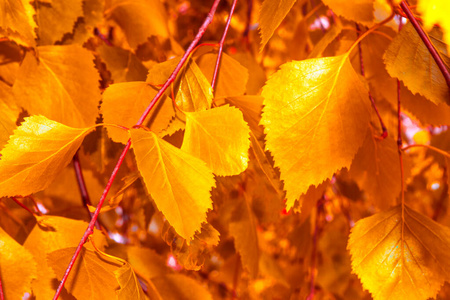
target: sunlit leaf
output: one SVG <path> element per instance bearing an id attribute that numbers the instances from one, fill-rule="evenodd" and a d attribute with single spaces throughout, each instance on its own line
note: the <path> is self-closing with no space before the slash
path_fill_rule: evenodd
<path id="1" fill-rule="evenodd" d="M 210 190 L 215 184 L 212 173 L 203 161 L 175 147 L 169 143 L 159 138 L 154 133 L 140 129 L 131 129 L 130 133 L 138 167 L 146 185 L 148 191 L 154 200 L 156 205 L 176 231 L 189 242 L 195 231 L 200 229 L 201 223 L 206 221 L 206 212 L 212 208 Z"/>
<path id="2" fill-rule="evenodd" d="M 116 299 L 116 291 L 119 287 L 116 277 L 114 272 L 120 268 L 120 265 L 116 262 L 106 258 L 98 253 L 89 249 L 83 248 L 73 267 L 76 271 L 68 277 L 67 281 L 64 286 L 72 295 L 79 299 Z M 69 247 L 60 249 L 52 252 L 47 255 L 49 264 L 55 272 L 59 280 L 62 278 L 71 259 L 77 247 Z"/>
<path id="3" fill-rule="evenodd" d="M 444 78 L 438 66 L 412 25 L 408 22 L 402 29 L 392 42 L 386 52 L 384 58 L 387 70 L 392 77 L 399 78 L 414 93 L 418 93 L 424 96 L 436 104 L 443 103 L 450 103 L 450 91 Z M 448 69 L 450 65 L 450 58 L 448 57 L 445 44 L 432 36 L 437 33 L 437 28 L 434 33 L 430 32 L 430 38 L 437 49 Z"/>
<path id="4" fill-rule="evenodd" d="M 4 84 L 0 83 L 0 144 L 0 148 L 1 150 L 8 140 L 9 136 L 13 133 L 14 128 L 16 128 L 16 121 L 18 117 L 20 111 L 13 99 L 11 89 Z"/>
<path id="5" fill-rule="evenodd" d="M 28 250 L 18 243 L 12 238 L 0 227 L 0 250 L 2 254 L 0 257 L 0 263 L 2 291 L 4 292 L 5 299 L 21 299 L 25 292 L 31 293 L 31 281 L 37 277 L 37 264 L 35 260 Z"/>
<path id="6" fill-rule="evenodd" d="M 423 23 L 426 29 L 428 30 L 432 29 L 433 25 L 438 24 L 443 29 L 444 33 L 444 40 L 447 45 L 450 45 L 450 20 L 448 17 L 450 10 L 450 2 L 443 0 L 421 0 L 417 2 L 417 11 L 422 14 Z"/>
<path id="7" fill-rule="evenodd" d="M 36 24 L 33 18 L 34 13 L 34 9 L 31 3 L 26 1 L 8 0 L 0 2 L 0 11 L 2 12 L 2 16 L 0 19 L 0 36 L 8 36 L 19 43 L 23 43 L 27 46 L 34 46 L 35 44 L 36 33 L 35 32 Z"/>
<path id="8" fill-rule="evenodd" d="M 272 36 L 275 31 L 281 23 L 292 7 L 297 0 L 264 0 L 264 1 L 261 7 L 259 18 L 261 38 L 261 44 L 260 49 L 262 50 Z"/>
<path id="9" fill-rule="evenodd" d="M 182 299 L 191 300 L 204 299 L 206 300 L 213 299 L 211 295 L 207 289 L 196 281 L 191 278 L 181 274 L 170 274 L 162 277 L 154 278 L 152 281 L 154 285 L 163 299 Z"/>
<path id="10" fill-rule="evenodd" d="M 192 113 L 186 113 L 186 131 L 181 149 L 192 155 L 205 161 L 207 165 L 215 174 L 223 176 L 239 174 L 247 168 L 248 162 L 248 149 L 250 145 L 249 136 L 249 129 L 239 109 L 226 105 L 214 109 Z M 234 134 L 229 135 L 230 131 Z"/>
<path id="11" fill-rule="evenodd" d="M 374 299 L 426 299 L 434 297 L 444 282 L 450 280 L 450 229 L 405 206 L 403 213 L 400 205 L 387 211 L 381 212 L 357 222 L 349 238 L 348 248 L 352 256 L 352 268 L 361 280 L 364 287 L 370 291 Z"/>
<path id="12" fill-rule="evenodd" d="M 114 274 L 121 288 L 117 292 L 118 299 L 122 299 L 125 300 L 130 299 L 145 300 L 146 298 L 143 291 L 138 279 L 135 274 L 130 264 L 126 264 L 117 270 L 114 271 Z"/>
<path id="13" fill-rule="evenodd" d="M 270 78 L 263 89 L 264 105 L 261 123 L 265 128 L 267 149 L 273 154 L 276 166 L 280 168 L 281 175 L 287 195 L 287 208 L 292 207 L 301 194 L 305 193 L 310 185 L 317 185 L 326 179 L 331 177 L 336 171 L 344 167 L 349 167 L 355 154 L 362 143 L 368 126 L 369 114 L 369 101 L 367 101 L 367 91 L 363 83 L 351 66 L 346 56 L 338 56 L 301 61 L 284 64 L 279 71 Z"/>
<path id="14" fill-rule="evenodd" d="M 46 46 L 37 48 L 38 60 L 31 52 L 27 52 L 13 87 L 13 93 L 19 105 L 23 107 L 31 114 L 41 114 L 51 119 L 69 126 L 84 127 L 94 125 L 98 114 L 98 107 L 100 99 L 99 82 L 99 75 L 93 64 L 94 57 L 90 51 L 76 45 L 68 46 Z"/>
<path id="15" fill-rule="evenodd" d="M 333 12 L 350 20 L 369 26 L 373 23 L 374 17 L 374 0 L 358 0 L 354 1 L 336 0 L 323 0 L 324 4 L 334 11 Z"/>
<path id="16" fill-rule="evenodd" d="M 84 138 L 93 128 L 72 128 L 50 120 L 42 116 L 31 116 L 21 126 L 16 129 L 5 147 L 1 152 L 2 158 L 0 161 L 0 196 L 5 196 L 28 195 L 46 188 L 71 160 L 73 156 L 80 146 Z"/>

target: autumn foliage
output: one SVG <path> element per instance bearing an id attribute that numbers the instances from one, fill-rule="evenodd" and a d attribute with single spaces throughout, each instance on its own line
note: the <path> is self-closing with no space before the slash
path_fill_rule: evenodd
<path id="1" fill-rule="evenodd" d="M 0 299 L 373 299 L 449 299 L 450 293 L 450 215 L 449 206 L 450 162 L 450 47 L 450 2 L 446 0 L 388 1 L 296 0 L 203 1 L 165 0 L 2 0 L 0 10 Z"/>

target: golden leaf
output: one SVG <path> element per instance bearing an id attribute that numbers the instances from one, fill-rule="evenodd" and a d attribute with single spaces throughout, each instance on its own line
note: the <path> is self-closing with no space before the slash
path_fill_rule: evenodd
<path id="1" fill-rule="evenodd" d="M 35 32 L 36 24 L 33 18 L 34 13 L 34 9 L 30 2 L 14 0 L 5 0 L 0 2 L 0 11 L 2 12 L 2 16 L 0 19 L 0 36 L 8 36 L 18 43 L 27 46 L 35 46 L 36 33 Z"/>
<path id="2" fill-rule="evenodd" d="M 264 0 L 260 11 L 259 20 L 261 37 L 261 41 L 260 52 L 262 50 L 272 36 L 275 31 L 289 12 L 296 1 L 297 0 Z"/>
<path id="3" fill-rule="evenodd" d="M 22 299 L 25 292 L 31 293 L 31 281 L 37 277 L 37 265 L 35 260 L 28 250 L 18 243 L 12 238 L 0 227 L 0 250 L 2 254 L 0 257 L 0 263 L 2 291 L 4 292 L 5 299 Z"/>
<path id="4" fill-rule="evenodd" d="M 143 291 L 138 279 L 135 274 L 130 264 L 127 263 L 119 269 L 114 271 L 114 274 L 120 286 L 120 290 L 117 291 L 117 295 L 119 300 L 125 300 L 132 299 L 143 300 L 147 299 Z"/>
<path id="5" fill-rule="evenodd" d="M 186 113 L 186 131 L 181 149 L 190 154 L 206 162 L 207 166 L 217 175 L 224 176 L 236 175 L 244 171 L 248 165 L 248 150 L 250 145 L 249 136 L 249 129 L 240 110 L 236 108 L 226 105 L 213 109 L 191 113 Z"/>
<path id="6" fill-rule="evenodd" d="M 140 129 L 131 129 L 130 133 L 138 168 L 142 176 L 148 191 L 154 200 L 156 205 L 176 231 L 180 235 L 188 241 L 201 226 L 201 223 L 206 221 L 206 212 L 212 208 L 210 190 L 215 184 L 212 173 L 203 161 L 175 147 L 162 139 L 158 138 L 156 134 Z"/>
<path id="7" fill-rule="evenodd" d="M 374 0 L 357 0 L 353 1 L 339 0 L 323 0 L 324 4 L 328 6 L 335 13 L 349 20 L 357 22 L 362 24 L 368 26 L 372 25 L 374 20 Z"/>
<path id="8" fill-rule="evenodd" d="M 261 123 L 265 127 L 266 139 L 266 148 L 273 153 L 275 165 L 280 168 L 281 178 L 284 182 L 287 198 L 286 204 L 288 209 L 292 207 L 301 194 L 305 193 L 310 185 L 317 185 L 326 179 L 331 177 L 336 171 L 344 167 L 349 167 L 353 158 L 364 139 L 370 117 L 370 110 L 367 91 L 363 83 L 351 66 L 346 55 L 342 56 L 312 59 L 284 64 L 279 71 L 270 77 L 266 85 L 263 89 L 264 105 Z"/>
<path id="9" fill-rule="evenodd" d="M 85 127 L 94 125 L 98 114 L 98 105 L 101 97 L 98 85 L 99 75 L 94 66 L 92 53 L 80 46 L 72 45 L 68 46 L 46 46 L 37 48 L 39 59 L 35 58 L 31 52 L 27 52 L 18 74 L 17 79 L 13 86 L 13 93 L 19 105 L 23 107 L 31 114 L 41 114 L 51 119 L 69 126 L 78 127 Z"/>
<path id="10" fill-rule="evenodd" d="M 352 258 L 352 268 L 361 280 L 363 286 L 371 292 L 374 299 L 426 299 L 434 297 L 443 283 L 450 280 L 450 229 L 413 210 L 405 205 L 403 215 L 401 205 L 387 211 L 381 212 L 357 222 L 350 235 L 348 245 Z"/>
<path id="11" fill-rule="evenodd" d="M 0 143 L 0 148 L 1 150 L 6 143 L 13 131 L 16 127 L 16 121 L 18 117 L 20 110 L 15 103 L 12 97 L 12 93 L 10 88 L 4 84 L 0 82 Z"/>
<path id="12" fill-rule="evenodd" d="M 195 300 L 199 299 L 206 300 L 213 300 L 212 296 L 206 288 L 193 279 L 184 275 L 180 274 L 172 274 L 160 277 L 152 279 L 152 281 L 157 290 L 163 299 L 178 299 Z"/>
<path id="13" fill-rule="evenodd" d="M 132 82 L 113 84 L 108 87 L 103 94 L 103 100 L 101 109 L 105 123 L 115 124 L 129 128 L 133 126 L 138 120 L 158 91 L 151 87 L 147 82 Z M 154 132 L 158 134 L 168 127 L 170 122 L 175 115 L 175 109 L 170 98 L 162 97 L 152 110 L 143 125 L 148 127 Z M 129 138 L 127 131 L 113 127 L 107 127 L 108 134 L 113 141 L 125 144 Z"/>
<path id="14" fill-rule="evenodd" d="M 406 86 L 415 94 L 419 93 L 427 98 L 436 104 L 443 103 L 450 104 L 450 91 L 444 78 L 439 68 L 431 55 L 412 25 L 408 22 L 394 39 L 388 48 L 384 56 L 384 61 L 390 76 L 395 77 L 403 81 Z M 430 33 L 430 39 L 435 46 L 448 69 L 450 65 L 450 58 L 448 57 L 445 44 L 432 36 L 439 33 L 437 29 Z"/>
<path id="15" fill-rule="evenodd" d="M 423 23 L 426 29 L 428 30 L 432 29 L 433 25 L 438 24 L 440 25 L 444 32 L 444 40 L 448 47 L 449 47 L 450 43 L 450 19 L 448 18 L 450 11 L 450 2 L 445 0 L 419 0 L 417 6 L 417 11 L 422 14 Z M 447 48 L 448 49 L 450 52 L 450 48 Z"/>
<path id="16" fill-rule="evenodd" d="M 71 161 L 73 156 L 80 146 L 84 138 L 93 128 L 72 128 L 46 118 L 42 116 L 33 116 L 25 119 L 26 120 L 21 126 L 16 129 L 5 147 L 1 152 L 2 158 L 0 161 L 0 196 L 15 196 L 20 195 L 25 196 L 44 189 L 56 178 L 65 166 Z"/>

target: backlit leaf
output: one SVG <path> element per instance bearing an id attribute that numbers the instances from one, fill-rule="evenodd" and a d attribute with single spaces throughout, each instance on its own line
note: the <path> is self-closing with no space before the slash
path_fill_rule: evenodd
<path id="1" fill-rule="evenodd" d="M 363 83 L 351 66 L 346 56 L 338 56 L 287 63 L 281 66 L 281 70 L 271 76 L 263 89 L 264 105 L 261 123 L 265 126 L 266 140 L 266 148 L 273 154 L 276 166 L 280 168 L 281 175 L 287 195 L 287 200 L 286 204 L 288 209 L 292 207 L 301 194 L 305 193 L 310 185 L 317 185 L 326 179 L 331 177 L 336 171 L 344 167 L 349 167 L 355 154 L 362 143 L 368 126 L 369 114 L 369 102 L 367 98 L 367 91 Z"/>
<path id="2" fill-rule="evenodd" d="M 433 25 L 438 24 L 440 25 L 444 32 L 444 40 L 447 45 L 450 45 L 450 20 L 448 17 L 450 10 L 450 2 L 443 0 L 421 0 L 417 2 L 417 11 L 422 14 L 423 23 L 426 29 L 428 30 L 432 29 Z"/>
<path id="3" fill-rule="evenodd" d="M 116 277 L 114 272 L 119 269 L 120 265 L 116 262 L 111 261 L 98 253 L 83 247 L 78 258 L 75 263 L 73 269 L 77 271 L 72 273 L 68 278 L 64 286 L 66 290 L 78 299 L 116 299 L 116 291 L 119 287 Z M 77 247 L 70 247 L 57 250 L 48 254 L 48 264 L 52 267 L 56 274 L 58 279 L 61 280 L 72 257 Z"/>
<path id="4" fill-rule="evenodd" d="M 381 212 L 357 222 L 349 238 L 348 248 L 352 256 L 352 268 L 361 280 L 363 286 L 371 292 L 374 299 L 426 299 L 434 297 L 443 283 L 450 280 L 450 229 L 413 210 L 407 206 L 404 207 L 404 220 L 401 205 L 387 211 Z"/>
<path id="5" fill-rule="evenodd" d="M 248 150 L 250 145 L 249 136 L 249 129 L 240 110 L 227 105 L 212 109 L 191 113 L 186 113 L 186 131 L 181 149 L 192 155 L 205 161 L 207 165 L 216 175 L 225 176 L 236 175 L 244 171 L 248 165 Z M 234 134 L 229 135 L 230 131 Z"/>
<path id="6" fill-rule="evenodd" d="M 154 285 L 163 299 L 169 299 L 198 300 L 196 299 L 213 300 L 212 296 L 206 288 L 193 279 L 184 275 L 180 274 L 170 274 L 162 277 L 154 278 L 152 281 Z"/>
<path id="7" fill-rule="evenodd" d="M 137 81 L 139 82 L 130 82 L 113 84 L 108 87 L 103 94 L 103 100 L 101 109 L 105 123 L 110 123 L 115 124 L 129 128 L 133 126 L 138 120 L 158 91 L 145 82 Z M 148 127 L 157 134 L 168 127 L 170 122 L 175 115 L 175 109 L 170 98 L 162 97 L 152 110 L 143 125 Z M 117 128 L 109 126 L 107 128 L 108 134 L 113 141 L 125 144 L 129 138 L 127 131 Z"/>
<path id="8" fill-rule="evenodd" d="M 85 127 L 94 125 L 98 114 L 98 106 L 100 99 L 99 82 L 99 75 L 93 64 L 94 57 L 88 50 L 76 45 L 68 46 L 46 46 L 37 48 L 38 61 L 31 52 L 27 52 L 13 87 L 13 93 L 19 104 L 31 114 L 41 114 L 51 119 L 69 126 L 78 127 Z"/>
<path id="9" fill-rule="evenodd" d="M 261 38 L 261 44 L 260 49 L 262 50 L 272 36 L 275 31 L 289 12 L 296 1 L 297 0 L 264 0 L 264 1 L 261 7 L 259 18 Z"/>
<path id="10" fill-rule="evenodd" d="M 13 131 L 16 127 L 16 121 L 18 117 L 20 110 L 15 104 L 14 100 L 12 97 L 12 93 L 10 88 L 4 84 L 0 82 L 0 148 L 1 150 L 8 140 L 9 136 L 12 135 Z"/>
<path id="11" fill-rule="evenodd" d="M 374 0 L 358 0 L 354 1 L 338 0 L 323 0 L 324 4 L 328 6 L 335 13 L 349 20 L 353 21 L 369 26 L 373 23 L 374 17 Z"/>
<path id="12" fill-rule="evenodd" d="M 131 129 L 130 133 L 138 168 L 144 180 L 148 191 L 154 200 L 156 205 L 176 231 L 189 242 L 195 231 L 200 229 L 201 223 L 206 221 L 206 212 L 212 208 L 210 190 L 215 184 L 212 173 L 203 161 L 179 149 L 159 138 L 154 133 L 140 129 Z"/>
<path id="13" fill-rule="evenodd" d="M 12 238 L 0 227 L 0 251 L 3 255 L 0 255 L 0 263 L 2 291 L 4 292 L 5 299 L 21 299 L 25 292 L 31 293 L 31 282 L 37 275 L 37 264 L 30 252 Z"/>
<path id="14" fill-rule="evenodd" d="M 46 118 L 42 116 L 33 116 L 27 118 L 25 122 L 15 130 L 8 143 L 1 152 L 2 158 L 0 161 L 0 196 L 5 196 L 28 195 L 46 188 L 71 160 L 73 156 L 80 146 L 84 138 L 93 128 L 72 128 Z"/>
<path id="15" fill-rule="evenodd" d="M 8 36 L 20 44 L 24 44 L 27 46 L 34 46 L 35 44 L 36 33 L 34 31 L 36 24 L 33 18 L 34 13 L 34 9 L 31 3 L 26 1 L 8 0 L 0 2 L 0 10 L 2 14 L 0 18 L 0 36 Z"/>
<path id="16" fill-rule="evenodd" d="M 426 47 L 412 25 L 409 23 L 404 26 L 400 32 L 394 39 L 385 53 L 384 58 L 387 70 L 392 77 L 399 78 L 414 93 L 418 93 L 424 96 L 436 104 L 443 103 L 450 103 L 450 91 L 440 70 Z M 450 59 L 447 54 L 446 45 L 432 36 L 438 33 L 436 29 L 430 33 L 430 38 L 438 51 L 448 69 L 450 65 Z"/>
<path id="17" fill-rule="evenodd" d="M 83 15 L 82 5 L 84 1 L 80 0 L 65 1 L 67 0 L 52 0 L 50 5 L 41 4 L 37 4 L 36 16 L 38 27 L 39 45 L 52 45 L 56 42 L 62 40 L 64 34 L 72 32 L 77 19 Z"/>
<path id="18" fill-rule="evenodd" d="M 159 0 L 135 0 L 131 1 L 125 0 L 115 0 L 111 2 L 110 7 L 105 11 L 106 18 L 114 20 L 122 29 L 125 34 L 129 44 L 132 48 L 136 48 L 140 44 L 145 43 L 150 36 L 161 36 L 166 38 L 169 36 L 169 32 L 167 23 L 168 17 L 162 4 Z"/>
<path id="19" fill-rule="evenodd" d="M 119 269 L 114 271 L 114 274 L 120 286 L 120 290 L 117 291 L 117 295 L 119 300 L 126 300 L 130 299 L 145 300 L 146 298 L 143 291 L 138 279 L 135 274 L 130 264 L 126 264 Z"/>

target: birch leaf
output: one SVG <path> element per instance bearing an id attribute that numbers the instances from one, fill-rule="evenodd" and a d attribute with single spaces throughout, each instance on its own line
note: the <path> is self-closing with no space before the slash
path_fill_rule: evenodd
<path id="1" fill-rule="evenodd" d="M 226 105 L 214 109 L 190 113 L 186 113 L 186 131 L 181 149 L 194 156 L 205 161 L 207 165 L 216 175 L 225 176 L 236 175 L 244 171 L 248 165 L 248 151 L 250 144 L 249 137 L 249 129 L 240 110 Z M 230 131 L 234 134 L 229 135 Z"/>
<path id="2" fill-rule="evenodd" d="M 374 20 L 374 0 L 357 0 L 353 1 L 339 0 L 323 0 L 324 4 L 328 6 L 335 13 L 349 20 L 357 22 L 362 24 L 368 26 L 372 25 Z"/>
<path id="3" fill-rule="evenodd" d="M 117 291 L 117 295 L 119 300 L 135 299 L 138 300 L 145 300 L 146 298 L 138 279 L 135 274 L 129 263 L 128 263 L 113 272 L 120 286 L 120 290 Z"/>
<path id="4" fill-rule="evenodd" d="M 279 166 L 281 175 L 287 194 L 286 208 L 290 209 L 301 194 L 305 193 L 310 185 L 317 185 L 326 179 L 331 177 L 336 171 L 344 167 L 349 167 L 356 152 L 362 144 L 368 125 L 370 108 L 367 99 L 367 90 L 349 62 L 348 57 L 342 56 L 312 59 L 284 64 L 279 71 L 270 77 L 263 89 L 264 105 L 261 123 L 265 127 L 266 139 L 266 147 L 274 156 L 275 166 Z"/>
<path id="5" fill-rule="evenodd" d="M 12 37 L 12 39 L 20 44 L 24 44 L 27 46 L 35 46 L 36 33 L 34 31 L 36 24 L 33 18 L 34 12 L 32 4 L 28 1 L 8 0 L 0 2 L 0 10 L 2 14 L 0 18 L 0 35 Z"/>
<path id="6" fill-rule="evenodd" d="M 35 58 L 31 52 L 27 52 L 13 87 L 13 93 L 19 104 L 31 114 L 41 114 L 51 119 L 69 126 L 80 127 L 94 126 L 98 112 L 98 106 L 100 99 L 99 83 L 100 77 L 93 63 L 94 56 L 88 50 L 76 45 L 68 46 L 46 46 L 36 48 L 40 58 Z"/>
<path id="7" fill-rule="evenodd" d="M 439 24 L 444 32 L 444 40 L 447 45 L 450 45 L 450 20 L 448 17 L 450 10 L 450 2 L 443 0 L 419 0 L 417 6 L 417 10 L 423 14 L 423 24 L 427 30 L 431 30 L 435 24 Z M 450 48 L 446 49 L 450 50 Z"/>
<path id="8" fill-rule="evenodd" d="M 161 139 L 156 134 L 140 129 L 131 129 L 130 133 L 138 168 L 143 178 L 148 191 L 154 200 L 156 205 L 179 235 L 189 241 L 196 231 L 200 229 L 201 223 L 206 221 L 206 212 L 212 208 L 210 190 L 215 184 L 212 173 L 203 161 L 191 155 Z"/>
<path id="9" fill-rule="evenodd" d="M 442 284 L 450 279 L 450 229 L 417 212 L 405 205 L 404 210 L 404 217 L 402 221 L 402 206 L 397 206 L 389 210 L 378 213 L 372 216 L 358 221 L 350 234 L 348 245 L 352 258 L 352 268 L 361 280 L 363 287 L 370 291 L 375 300 L 380 299 L 426 299 L 435 297 Z"/>
<path id="10" fill-rule="evenodd" d="M 14 135 L 9 139 L 8 143 L 1 152 L 2 158 L 0 161 L 0 196 L 7 196 L 28 195 L 44 189 L 59 175 L 64 167 L 71 162 L 73 156 L 80 146 L 84 138 L 94 128 L 72 128 L 46 118 L 42 116 L 33 116 L 25 119 L 24 123 L 14 131 Z"/>

